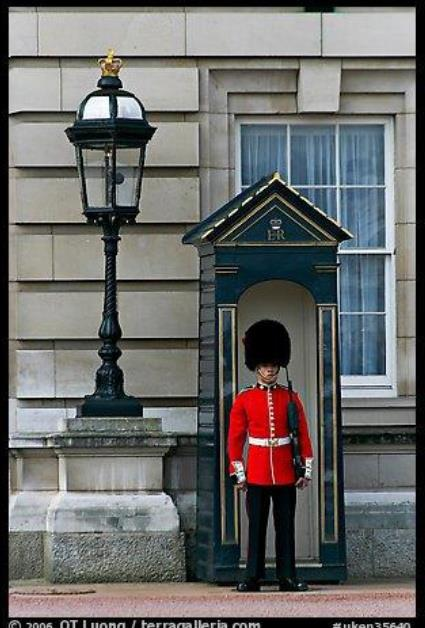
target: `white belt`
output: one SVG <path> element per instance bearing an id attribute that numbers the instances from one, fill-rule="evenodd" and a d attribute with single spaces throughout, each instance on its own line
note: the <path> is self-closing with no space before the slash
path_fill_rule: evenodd
<path id="1" fill-rule="evenodd" d="M 289 444 L 291 441 L 290 437 L 272 438 L 258 438 L 250 436 L 248 440 L 249 444 L 254 445 L 266 447 L 273 447 L 285 445 Z"/>

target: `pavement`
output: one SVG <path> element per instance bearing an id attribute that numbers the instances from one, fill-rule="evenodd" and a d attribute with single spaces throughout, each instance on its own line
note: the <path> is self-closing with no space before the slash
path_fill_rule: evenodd
<path id="1" fill-rule="evenodd" d="M 353 581 L 342 584 L 311 584 L 308 592 L 279 592 L 276 586 L 263 587 L 260 593 L 237 593 L 232 586 L 220 586 L 212 584 L 195 582 L 172 583 L 110 583 L 88 584 L 50 584 L 43 581 L 16 581 L 10 583 L 9 602 L 9 618 L 28 617 L 36 618 L 63 617 L 71 618 L 84 617 L 148 617 L 164 618 L 205 617 L 225 618 L 297 617 L 377 617 L 382 618 L 415 617 L 415 580 L 375 581 Z"/>

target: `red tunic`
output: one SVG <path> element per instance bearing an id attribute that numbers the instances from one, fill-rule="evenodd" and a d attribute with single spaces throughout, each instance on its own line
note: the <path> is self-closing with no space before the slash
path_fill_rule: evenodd
<path id="1" fill-rule="evenodd" d="M 239 393 L 235 399 L 230 414 L 230 422 L 228 436 L 228 454 L 230 462 L 229 469 L 231 475 L 235 472 L 234 462 L 243 462 L 243 449 L 247 436 L 259 438 L 279 438 L 288 436 L 287 413 L 287 407 L 289 400 L 289 393 L 287 388 L 279 384 L 275 384 L 269 388 L 258 384 L 254 387 L 247 389 Z M 251 484 L 264 485 L 295 484 L 296 478 L 292 457 L 292 448 L 291 444 L 276 446 L 265 446 L 249 444 L 246 465 L 247 482 Z M 300 453 L 304 464 L 306 459 L 313 459 L 313 452 L 305 412 L 299 395 L 294 391 L 293 398 L 298 409 L 299 423 L 299 443 Z"/>

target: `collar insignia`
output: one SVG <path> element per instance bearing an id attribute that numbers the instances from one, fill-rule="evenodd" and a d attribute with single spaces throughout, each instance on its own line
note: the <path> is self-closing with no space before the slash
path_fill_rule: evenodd
<path id="1" fill-rule="evenodd" d="M 256 387 L 262 390 L 276 389 L 278 387 L 278 383 L 277 382 L 271 385 L 268 385 L 257 382 Z"/>

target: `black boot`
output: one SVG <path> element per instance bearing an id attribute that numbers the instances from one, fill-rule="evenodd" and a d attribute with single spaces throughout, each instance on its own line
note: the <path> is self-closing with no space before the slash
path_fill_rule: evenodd
<path id="1" fill-rule="evenodd" d="M 279 591 L 308 591 L 308 585 L 304 582 L 295 577 L 291 578 L 288 577 L 283 579 L 279 580 Z"/>
<path id="2" fill-rule="evenodd" d="M 256 592 L 260 591 L 260 586 L 257 580 L 246 580 L 246 581 L 238 583 L 236 589 L 239 592 Z"/>

